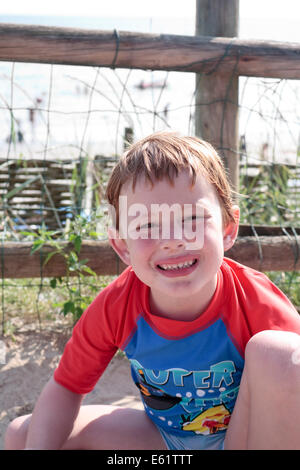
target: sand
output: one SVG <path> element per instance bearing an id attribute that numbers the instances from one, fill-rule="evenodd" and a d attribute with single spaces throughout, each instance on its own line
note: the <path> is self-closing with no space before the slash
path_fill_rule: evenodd
<path id="1" fill-rule="evenodd" d="M 4 449 L 4 436 L 6 428 L 10 421 L 18 416 L 32 412 L 35 402 L 43 387 L 48 381 L 57 365 L 65 344 L 71 333 L 64 330 L 60 331 L 44 330 L 40 331 L 36 329 L 16 334 L 14 338 L 0 338 L 6 344 L 6 364 L 0 364 L 0 450 Z M 131 379 L 128 359 L 117 354 L 111 362 L 92 392 L 84 398 L 84 404 L 112 404 L 127 407 L 142 408 L 138 390 Z"/>

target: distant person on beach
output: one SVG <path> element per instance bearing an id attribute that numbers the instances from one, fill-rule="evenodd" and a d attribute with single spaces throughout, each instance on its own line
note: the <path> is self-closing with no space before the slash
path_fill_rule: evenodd
<path id="1" fill-rule="evenodd" d="M 6 435 L 6 449 L 172 449 L 176 450 L 209 449 L 300 449 L 300 317 L 288 299 L 265 275 L 224 256 L 224 252 L 232 248 L 238 235 L 239 209 L 235 204 L 222 161 L 211 145 L 195 137 L 184 137 L 161 131 L 131 145 L 124 153 L 111 174 L 106 193 L 113 217 L 113 225 L 108 230 L 110 245 L 128 267 L 109 285 L 101 291 L 76 324 L 57 368 L 40 395 L 32 414 L 16 418 L 9 426 Z M 91 392 L 119 347 L 124 350 L 130 362 L 132 377 L 141 394 L 144 411 L 107 405 L 81 405 L 84 395 Z"/>
<path id="2" fill-rule="evenodd" d="M 14 142 L 23 143 L 24 139 L 24 135 L 21 129 L 20 121 L 17 118 L 16 121 L 15 121 L 18 127 L 17 131 L 12 133 L 6 138 L 6 142 Z"/>
<path id="3" fill-rule="evenodd" d="M 42 104 L 43 100 L 42 98 L 38 97 L 35 100 L 35 107 L 32 107 L 28 109 L 29 113 L 29 120 L 31 124 L 32 134 L 32 141 L 36 140 L 35 139 L 35 131 L 36 117 L 36 113 L 40 105 Z"/>
<path id="4" fill-rule="evenodd" d="M 167 119 L 169 114 L 169 105 L 170 107 L 169 103 L 167 103 L 164 108 L 163 113 L 165 119 Z"/>
<path id="5" fill-rule="evenodd" d="M 22 143 L 24 141 L 24 137 L 22 131 L 19 129 L 18 128 L 17 134 L 17 138 L 19 143 Z"/>

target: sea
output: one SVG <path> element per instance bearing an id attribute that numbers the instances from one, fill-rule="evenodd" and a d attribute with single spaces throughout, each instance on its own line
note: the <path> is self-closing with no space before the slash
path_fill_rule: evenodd
<path id="1" fill-rule="evenodd" d="M 102 155 L 107 156 L 118 155 L 123 151 L 126 129 L 132 128 L 135 140 L 157 130 L 171 130 L 186 134 L 194 134 L 195 88 L 195 77 L 194 73 L 133 70 L 78 66 L 0 62 L 0 158 L 39 158 L 72 159 L 84 156 Z M 239 131 L 245 154 L 255 162 L 262 160 L 288 162 L 296 165 L 300 146 L 300 80 L 287 80 L 239 77 Z M 90 29 L 130 31 L 152 33 L 194 35 L 194 18 L 125 18 L 117 16 L 113 18 L 32 16 L 0 16 L 0 23 L 7 23 L 56 26 Z M 300 42 L 299 23 L 295 22 L 285 25 L 250 19 L 241 19 L 239 37 Z"/>

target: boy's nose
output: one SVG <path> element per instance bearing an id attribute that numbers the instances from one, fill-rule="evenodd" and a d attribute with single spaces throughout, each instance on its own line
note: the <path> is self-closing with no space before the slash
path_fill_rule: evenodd
<path id="1" fill-rule="evenodd" d="M 181 248 L 184 247 L 184 243 L 182 239 L 179 239 L 174 238 L 170 239 L 162 240 L 162 247 L 164 250 L 175 249 Z"/>

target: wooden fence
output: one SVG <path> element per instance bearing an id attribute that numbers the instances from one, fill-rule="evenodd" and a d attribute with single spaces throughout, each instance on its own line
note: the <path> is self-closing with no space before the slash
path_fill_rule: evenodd
<path id="1" fill-rule="evenodd" d="M 247 40 L 243 39 L 158 34 L 136 33 L 120 31 L 95 31 L 56 27 L 0 24 L 0 60 L 6 61 L 94 66 L 151 70 L 162 70 L 201 73 L 207 74 L 227 72 L 233 72 L 238 75 L 290 79 L 300 79 L 300 47 L 298 43 L 287 43 L 272 41 Z"/>
<path id="2" fill-rule="evenodd" d="M 300 270 L 300 247 L 299 243 L 300 229 L 273 227 L 253 227 L 241 224 L 239 236 L 235 244 L 225 255 L 245 265 L 261 271 L 289 271 Z M 28 242 L 6 242 L 1 251 L 1 269 L 3 278 L 15 278 L 54 277 L 64 276 L 66 272 L 65 259 L 60 255 L 54 255 L 47 264 L 43 264 L 46 258 L 53 248 L 45 245 L 42 250 L 31 255 L 32 244 Z M 106 241 L 83 241 L 79 259 L 88 259 L 87 265 L 98 275 L 112 275 L 119 274 L 126 267 Z M 67 252 L 70 248 L 66 242 L 61 242 Z"/>
<path id="3" fill-rule="evenodd" d="M 93 31 L 65 28 L 38 26 L 0 24 L 0 60 L 7 61 L 78 65 L 190 72 L 208 75 L 218 83 L 223 77 L 250 76 L 289 79 L 300 79 L 300 44 L 284 43 L 272 41 L 243 40 L 236 38 L 165 35 L 134 33 L 116 31 Z M 227 255 L 245 264 L 261 270 L 300 270 L 299 255 L 299 230 L 278 228 L 276 234 L 267 228 L 245 227 L 240 230 L 240 236 L 235 245 Z M 2 244 L 1 253 L 1 267 L 2 277 L 39 277 L 42 271 L 44 276 L 61 276 L 66 270 L 61 260 L 54 256 L 47 265 L 43 267 L 43 258 L 47 252 L 47 246 L 42 253 L 30 256 L 31 244 L 15 244 L 10 242 Z M 81 257 L 90 259 L 89 264 L 97 274 L 114 274 L 121 271 L 124 267 L 106 242 L 85 242 L 82 248 Z M 224 95 L 217 99 L 225 105 L 228 100 L 225 87 Z M 54 202 L 58 191 L 54 183 L 51 196 Z M 238 148 L 232 148 L 231 153 L 238 153 Z"/>
<path id="4" fill-rule="evenodd" d="M 4 218 L 7 214 L 14 223 L 16 228 L 21 227 L 24 229 L 34 229 L 41 226 L 42 220 L 49 229 L 62 228 L 62 220 L 65 220 L 68 212 L 73 203 L 71 189 L 73 172 L 75 167 L 75 163 L 71 161 L 32 160 L 11 160 L 0 159 L 0 193 L 3 202 L 0 211 L 0 217 Z"/>

